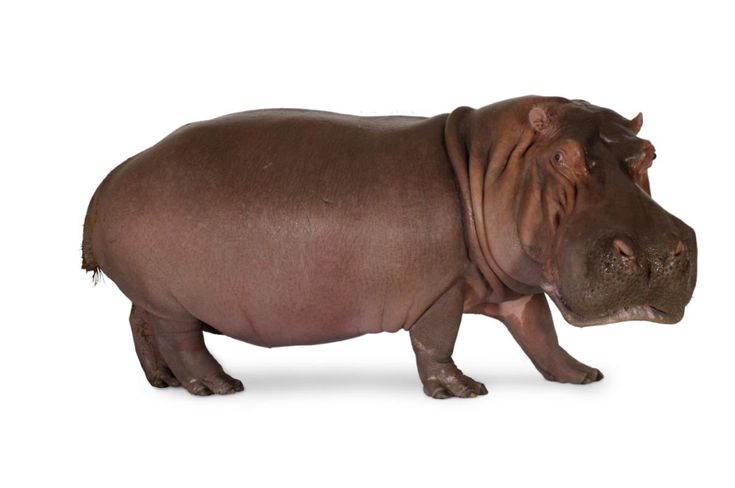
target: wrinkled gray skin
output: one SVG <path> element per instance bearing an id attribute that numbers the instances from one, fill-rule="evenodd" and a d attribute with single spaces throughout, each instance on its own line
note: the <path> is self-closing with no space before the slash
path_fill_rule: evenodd
<path id="1" fill-rule="evenodd" d="M 103 181 L 91 201 L 85 222 L 83 268 L 107 274 L 133 303 L 130 319 L 136 350 L 149 382 L 158 387 L 182 385 L 196 395 L 242 391 L 242 383 L 226 374 L 204 346 L 202 331 L 217 332 L 264 347 L 330 342 L 382 331 L 409 330 L 424 393 L 436 398 L 476 396 L 488 390 L 461 372 L 451 358 L 462 312 L 481 313 L 501 320 L 546 379 L 584 384 L 603 378 L 600 372 L 575 360 L 559 346 L 544 292 L 548 293 L 571 324 L 580 325 L 639 319 L 663 322 L 680 321 L 696 280 L 696 241 L 692 230 L 652 201 L 646 171 L 654 157 L 653 145 L 637 137 L 642 118 L 627 120 L 614 112 L 579 101 L 527 96 L 475 110 L 464 107 L 437 117 L 359 117 L 303 110 L 266 110 L 240 113 L 182 127 L 154 146 L 121 164 Z"/>

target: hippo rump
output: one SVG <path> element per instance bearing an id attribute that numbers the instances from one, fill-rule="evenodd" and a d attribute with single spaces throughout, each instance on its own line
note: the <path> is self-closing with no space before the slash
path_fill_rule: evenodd
<path id="1" fill-rule="evenodd" d="M 434 117 L 362 117 L 307 110 L 256 110 L 185 125 L 157 144 L 122 163 L 104 179 L 91 199 L 85 221 L 82 250 L 84 270 L 106 274 L 133 303 L 130 318 L 135 348 L 148 381 L 155 387 L 182 386 L 194 395 L 223 394 L 243 390 L 242 383 L 226 374 L 204 345 L 203 332 L 214 332 L 265 347 L 325 343 L 383 331 L 409 330 L 424 393 L 434 398 L 469 397 L 487 393 L 485 386 L 462 373 L 451 359 L 462 313 L 480 313 L 502 321 L 541 374 L 548 380 L 581 384 L 601 380 L 601 372 L 574 359 L 559 345 L 546 297 L 550 297 L 569 323 L 580 326 L 632 320 L 672 323 L 679 321 L 695 287 L 697 250 L 694 231 L 651 199 L 647 170 L 656 156 L 652 142 L 637 137 L 643 116 L 630 120 L 584 101 L 552 97 L 527 96 L 476 109 L 465 107 Z"/>

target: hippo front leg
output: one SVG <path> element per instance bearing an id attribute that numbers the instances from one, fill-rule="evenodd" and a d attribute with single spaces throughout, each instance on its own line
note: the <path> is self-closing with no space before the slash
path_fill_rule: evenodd
<path id="1" fill-rule="evenodd" d="M 493 309 L 487 314 L 502 321 L 523 350 L 531 360 L 535 366 L 547 380 L 565 383 L 585 384 L 601 380 L 604 376 L 599 370 L 588 366 L 576 360 L 559 345 L 552 318 L 545 295 L 541 294 L 524 296 L 515 300 L 493 305 Z"/>
<path id="2" fill-rule="evenodd" d="M 463 374 L 456 366 L 451 358 L 461 319 L 463 306 L 463 296 L 458 286 L 454 286 L 439 298 L 410 329 L 410 337 L 416 357 L 419 376 L 423 384 L 423 390 L 429 396 L 440 399 L 452 397 L 472 397 L 488 394 L 484 385 Z"/>

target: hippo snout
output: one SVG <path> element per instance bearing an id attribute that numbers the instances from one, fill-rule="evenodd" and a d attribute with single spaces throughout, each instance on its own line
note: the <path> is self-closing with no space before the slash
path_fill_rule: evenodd
<path id="1" fill-rule="evenodd" d="M 677 323 L 683 316 L 685 307 L 691 298 L 695 284 L 697 251 L 695 234 L 689 226 L 682 225 L 679 229 L 644 237 L 634 237 L 624 232 L 616 232 L 605 235 L 592 242 L 583 253 L 571 246 L 565 260 L 569 265 L 562 267 L 560 292 L 561 304 L 570 322 L 579 325 L 589 325 L 627 320 L 646 320 L 664 323 Z"/>

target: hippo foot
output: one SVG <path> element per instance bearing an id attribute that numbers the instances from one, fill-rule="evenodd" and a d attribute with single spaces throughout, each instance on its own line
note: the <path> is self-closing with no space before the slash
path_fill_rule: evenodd
<path id="1" fill-rule="evenodd" d="M 194 353 L 190 351 L 186 353 L 174 354 L 178 351 L 165 350 L 170 361 L 173 381 L 180 384 L 190 393 L 197 396 L 206 396 L 214 394 L 223 395 L 243 391 L 244 387 L 241 381 L 226 374 L 205 348 Z"/>
<path id="2" fill-rule="evenodd" d="M 435 368 L 431 373 L 427 375 L 424 384 L 423 390 L 425 394 L 433 398 L 440 399 L 444 399 L 452 397 L 469 398 L 487 394 L 488 391 L 484 384 L 480 383 L 465 375 L 452 363 L 449 363 Z"/>
<path id="3" fill-rule="evenodd" d="M 223 372 L 206 378 L 191 378 L 184 382 L 185 388 L 191 393 L 198 396 L 207 396 L 213 394 L 217 394 L 221 395 L 239 392 L 245 390 L 242 382 L 230 376 Z"/>
<path id="4" fill-rule="evenodd" d="M 184 381 L 183 385 L 187 391 L 198 396 L 206 396 L 214 394 L 229 394 L 239 392 L 245 390 L 242 382 L 222 372 L 202 378 L 191 377 Z M 151 385 L 158 388 L 173 387 L 181 386 L 182 384 L 166 366 L 164 366 L 154 371 L 150 372 L 144 369 L 146 377 Z"/>
<path id="5" fill-rule="evenodd" d="M 559 347 L 559 353 L 550 358 L 549 360 L 542 364 L 537 361 L 533 363 L 546 380 L 563 383 L 582 384 L 586 384 L 598 381 L 604 378 L 602 372 L 597 369 L 586 365 L 578 361 L 570 355 L 563 349 Z"/>
<path id="6" fill-rule="evenodd" d="M 243 391 L 244 387 L 241 381 L 234 378 L 223 372 L 219 372 L 205 377 L 201 377 L 187 376 L 183 383 L 184 388 L 192 394 L 198 396 L 206 396 L 214 394 L 229 394 Z M 144 371 L 149 382 L 153 387 L 164 388 L 170 386 L 181 386 L 182 384 L 168 367 L 164 366 L 155 372 Z"/>
<path id="7" fill-rule="evenodd" d="M 182 386 L 178 380 L 166 365 L 155 367 L 151 372 L 144 367 L 144 372 L 149 383 L 153 386 L 158 388 L 175 387 Z"/>

